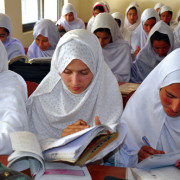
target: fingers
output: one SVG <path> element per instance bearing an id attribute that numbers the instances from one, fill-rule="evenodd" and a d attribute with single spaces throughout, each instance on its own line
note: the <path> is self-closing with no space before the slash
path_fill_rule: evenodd
<path id="1" fill-rule="evenodd" d="M 101 123 L 98 116 L 95 116 L 94 121 L 95 119 L 95 125 L 101 125 Z"/>
<path id="2" fill-rule="evenodd" d="M 147 158 L 152 155 L 157 154 L 164 154 L 164 152 L 159 150 L 154 149 L 151 147 L 147 146 L 143 146 L 138 153 L 138 156 L 139 162 Z"/>
<path id="3" fill-rule="evenodd" d="M 86 125 L 88 124 L 84 121 L 80 119 L 73 124 L 75 125 Z"/>

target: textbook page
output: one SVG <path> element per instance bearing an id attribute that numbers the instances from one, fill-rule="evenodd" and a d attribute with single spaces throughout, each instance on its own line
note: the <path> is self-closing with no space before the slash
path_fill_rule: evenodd
<path id="1" fill-rule="evenodd" d="M 40 57 L 38 58 L 33 58 L 29 60 L 29 62 L 30 64 L 35 63 L 51 63 L 51 61 L 52 57 Z"/>
<path id="2" fill-rule="evenodd" d="M 45 166 L 46 170 L 43 176 L 37 180 L 51 180 L 49 179 L 58 180 L 62 179 L 65 180 L 92 180 L 92 179 L 86 166 L 82 167 L 76 166 L 77 165 L 72 165 L 65 163 L 59 162 L 47 163 L 46 161 Z"/>
<path id="3" fill-rule="evenodd" d="M 134 168 L 130 168 L 131 171 L 134 179 L 137 180 L 154 180 L 152 179 L 157 180 L 176 180 L 180 179 L 180 170 L 174 166 L 169 166 L 167 167 L 159 168 L 148 170 Z M 128 180 L 130 178 L 129 176 Z"/>
<path id="4" fill-rule="evenodd" d="M 173 152 L 164 154 L 157 154 L 153 155 L 137 164 L 136 167 L 136 168 L 145 169 L 150 169 L 155 168 L 168 166 L 177 164 L 176 163 L 176 161 L 180 159 L 180 151 L 175 151 L 177 152 Z"/>

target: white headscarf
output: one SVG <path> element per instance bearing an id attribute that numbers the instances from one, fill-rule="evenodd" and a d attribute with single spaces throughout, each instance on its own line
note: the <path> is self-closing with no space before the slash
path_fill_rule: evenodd
<path id="1" fill-rule="evenodd" d="M 51 69 L 49 73 L 42 81 L 29 99 L 27 106 L 31 130 L 36 133 L 39 139 L 54 138 L 59 138 L 64 128 L 80 119 L 84 120 L 88 124 L 92 126 L 94 123 L 94 119 L 95 115 L 98 115 L 102 124 L 118 124 L 122 111 L 122 99 L 116 79 L 109 68 L 104 61 L 100 45 L 96 36 L 88 31 L 78 29 L 80 30 L 73 30 L 66 33 L 60 40 L 54 53 L 51 64 Z M 93 80 L 87 89 L 80 94 L 72 94 L 65 85 L 62 80 L 60 74 L 73 59 L 80 59 L 89 67 L 93 74 Z M 107 98 L 111 96 L 111 99 Z"/>
<path id="2" fill-rule="evenodd" d="M 85 29 L 85 25 L 83 21 L 79 18 L 78 19 L 76 11 L 74 7 L 71 3 L 68 3 L 64 5 L 62 9 L 62 11 L 61 18 L 56 22 L 56 26 L 57 24 L 63 26 L 65 30 L 65 31 L 69 31 L 75 29 Z M 69 13 L 72 12 L 74 16 L 74 20 L 70 22 L 67 22 L 64 17 L 64 15 L 68 14 Z"/>
<path id="3" fill-rule="evenodd" d="M 172 17 L 170 22 L 170 26 L 171 25 L 173 17 L 173 12 L 171 7 L 169 6 L 165 6 L 165 5 L 161 7 L 159 11 L 159 15 L 160 15 L 165 12 L 168 11 L 172 12 Z"/>
<path id="4" fill-rule="evenodd" d="M 175 40 L 179 45 L 180 43 L 180 23 L 178 23 L 178 24 L 174 31 Z"/>
<path id="5" fill-rule="evenodd" d="M 112 71 L 115 75 L 118 81 L 128 82 L 130 77 L 130 67 L 131 61 L 130 48 L 127 42 L 123 39 L 120 30 L 119 32 L 119 28 L 116 22 L 113 18 L 109 13 L 101 13 L 96 16 L 96 17 L 92 27 L 92 33 L 98 29 L 101 28 L 106 28 L 110 30 L 112 38 L 112 42 L 108 44 L 103 48 L 103 52 L 104 58 L 107 64 L 108 64 Z"/>
<path id="6" fill-rule="evenodd" d="M 34 27 L 33 32 L 34 39 L 35 39 L 39 36 L 37 35 L 42 35 L 48 38 L 49 42 L 51 46 L 50 48 L 44 51 L 41 50 L 36 43 L 35 40 L 33 42 L 28 49 L 28 53 L 27 54 L 29 59 L 41 57 L 52 57 L 53 54 L 60 37 L 59 32 L 57 27 L 51 20 L 47 19 L 44 19 L 37 21 Z"/>
<path id="7" fill-rule="evenodd" d="M 124 25 L 126 29 L 130 31 L 134 31 L 136 29 L 140 22 L 141 16 L 141 12 L 139 6 L 132 4 L 130 5 L 129 5 L 125 12 L 125 18 Z M 132 8 L 135 7 L 137 11 L 137 14 L 138 18 L 136 22 L 137 23 L 131 24 L 128 20 L 127 15 L 129 10 Z"/>
<path id="8" fill-rule="evenodd" d="M 141 50 L 144 46 L 147 40 L 147 36 L 148 36 L 146 32 L 144 31 L 143 27 L 145 22 L 149 19 L 154 17 L 156 20 L 157 23 L 159 20 L 160 19 L 158 14 L 157 11 L 151 8 L 149 8 L 144 10 L 141 16 L 141 22 L 137 28 L 133 32 L 131 38 L 131 46 L 134 51 L 135 51 L 139 46 Z"/>
<path id="9" fill-rule="evenodd" d="M 0 154 L 7 154 L 5 155 L 12 153 L 12 151 L 11 142 L 9 137 L 9 133 L 17 131 L 23 131 L 28 130 L 27 116 L 25 102 L 27 99 L 27 89 L 26 84 L 24 80 L 21 76 L 14 72 L 8 70 L 8 58 L 6 50 L 1 41 L 0 42 L 0 53 L 1 51 L 0 58 L 0 143 Z"/>
<path id="10" fill-rule="evenodd" d="M 94 10 L 95 7 L 100 6 L 104 9 L 104 12 L 109 13 L 109 12 L 105 4 L 103 3 L 105 2 L 100 1 L 102 2 L 96 2 L 93 6 L 93 12 L 92 13 L 93 15 L 88 22 L 87 26 L 87 30 L 91 31 L 92 25 L 95 19 Z"/>
<path id="11" fill-rule="evenodd" d="M 157 31 L 164 34 L 167 34 L 170 42 L 170 48 L 168 52 L 168 54 L 175 49 L 174 42 L 174 37 L 173 33 L 171 29 L 167 24 L 162 21 L 158 21 L 153 27 L 149 33 L 148 37 L 147 42 L 144 47 L 138 54 L 136 57 L 136 58 L 132 65 L 131 74 L 131 80 L 134 82 L 142 82 L 144 79 L 152 70 L 164 57 L 160 57 L 154 50 L 151 44 L 150 37 Z"/>
<path id="12" fill-rule="evenodd" d="M 157 10 L 157 9 L 162 7 L 164 4 L 162 3 L 156 3 L 154 7 L 155 10 Z"/>
<path id="13" fill-rule="evenodd" d="M 12 30 L 11 21 L 8 15 L 1 13 L 0 14 L 0 27 L 6 28 L 9 32 L 9 34 L 7 38 L 4 43 L 3 43 L 6 49 L 8 56 L 8 60 L 9 60 L 16 56 L 21 55 L 25 55 L 25 51 L 23 46 L 20 41 L 12 37 Z"/>
<path id="14" fill-rule="evenodd" d="M 137 154 L 140 148 L 144 145 L 142 139 L 143 136 L 146 136 L 150 142 L 152 148 L 162 150 L 166 153 L 178 150 L 180 149 L 180 143 L 179 139 L 180 135 L 180 116 L 176 117 L 171 117 L 166 114 L 161 103 L 159 92 L 161 87 L 169 85 L 173 83 L 180 83 L 180 63 L 179 59 L 180 55 L 180 48 L 175 50 L 164 58 L 164 59 L 148 76 L 142 83 L 137 90 L 129 100 L 126 106 L 122 116 L 121 121 L 126 124 L 128 129 L 127 136 L 121 149 L 123 151 L 128 155 L 133 155 Z"/>
<path id="15" fill-rule="evenodd" d="M 178 20 L 180 16 L 180 9 L 177 13 L 176 17 L 172 24 L 171 25 L 171 26 L 174 31 L 175 32 L 178 28 L 178 24 L 180 24 Z M 176 39 L 175 38 L 175 40 L 176 40 Z"/>

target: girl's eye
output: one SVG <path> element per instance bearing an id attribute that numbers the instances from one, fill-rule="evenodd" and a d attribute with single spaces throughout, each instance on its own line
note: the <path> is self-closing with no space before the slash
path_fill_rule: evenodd
<path id="1" fill-rule="evenodd" d="M 88 75 L 88 72 L 87 71 L 86 71 L 79 72 L 83 75 Z"/>
<path id="2" fill-rule="evenodd" d="M 69 70 L 64 70 L 63 73 L 67 74 L 71 74 L 71 71 Z"/>

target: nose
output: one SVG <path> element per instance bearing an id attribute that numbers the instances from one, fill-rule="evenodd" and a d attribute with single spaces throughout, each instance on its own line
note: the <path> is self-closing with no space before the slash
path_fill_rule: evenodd
<path id="1" fill-rule="evenodd" d="M 177 99 L 173 101 L 171 107 L 172 111 L 177 113 L 178 112 L 180 111 L 180 99 Z"/>
<path id="2" fill-rule="evenodd" d="M 71 83 L 72 81 L 73 86 L 78 84 L 79 80 L 79 77 L 77 73 L 74 73 L 72 76 Z"/>

